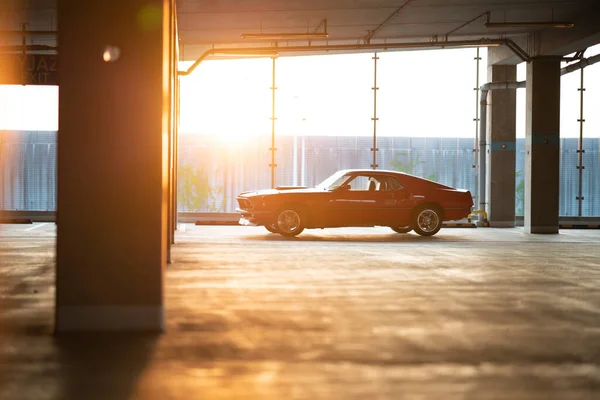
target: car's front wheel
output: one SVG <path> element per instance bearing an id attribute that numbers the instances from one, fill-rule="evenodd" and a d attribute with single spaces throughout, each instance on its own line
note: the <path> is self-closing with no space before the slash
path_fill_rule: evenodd
<path id="1" fill-rule="evenodd" d="M 412 227 L 417 234 L 424 236 L 431 236 L 436 234 L 441 229 L 443 220 L 442 213 L 437 207 L 430 205 L 426 205 L 418 208 L 413 215 L 413 222 Z"/>
<path id="2" fill-rule="evenodd" d="M 304 229 L 303 219 L 301 214 L 298 210 L 291 208 L 285 208 L 280 211 L 277 217 L 276 226 L 277 232 L 284 236 L 292 237 L 297 235 L 301 233 Z"/>
<path id="3" fill-rule="evenodd" d="M 412 229 L 413 228 L 409 226 L 405 226 L 393 227 L 394 226 L 390 227 L 394 232 L 399 233 L 409 233 Z"/>

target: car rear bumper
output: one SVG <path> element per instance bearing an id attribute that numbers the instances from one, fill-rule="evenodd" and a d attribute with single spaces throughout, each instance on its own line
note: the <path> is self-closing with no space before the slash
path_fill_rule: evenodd
<path id="1" fill-rule="evenodd" d="M 471 207 L 467 207 L 469 208 L 446 208 L 444 211 L 444 220 L 447 221 L 454 221 L 463 219 L 468 217 L 468 216 L 471 212 Z"/>

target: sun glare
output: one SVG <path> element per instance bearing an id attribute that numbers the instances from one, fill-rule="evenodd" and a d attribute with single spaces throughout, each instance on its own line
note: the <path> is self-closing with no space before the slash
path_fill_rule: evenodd
<path id="1" fill-rule="evenodd" d="M 280 57 L 275 60 L 275 134 L 282 135 L 373 136 L 375 115 L 373 86 L 377 84 L 377 135 L 389 136 L 474 137 L 475 99 L 473 89 L 476 85 L 474 54 L 473 49 L 379 53 L 377 61 L 377 83 L 374 74 L 374 53 L 320 56 Z M 211 134 L 237 141 L 249 136 L 271 134 L 273 62 L 271 58 L 256 59 L 216 60 L 203 62 L 192 74 L 181 79 L 181 134 Z M 485 51 L 481 51 L 480 81 L 484 83 L 485 65 Z M 186 69 L 191 63 L 181 63 L 180 69 Z"/>
<path id="2" fill-rule="evenodd" d="M 215 135 L 219 140 L 233 144 L 272 134 L 272 113 L 275 117 L 274 130 L 277 136 L 372 136 L 376 127 L 377 136 L 434 137 L 475 137 L 475 119 L 477 105 L 474 90 L 476 83 L 475 49 L 457 49 L 377 53 L 377 79 L 375 83 L 373 53 L 317 56 L 281 57 L 275 59 L 275 103 L 273 108 L 273 59 L 268 57 L 228 60 L 205 60 L 190 76 L 181 76 L 180 129 L 181 134 Z M 56 131 L 58 127 L 58 86 L 43 86 L 0 85 L 0 130 L 39 130 Z M 579 89 L 580 72 L 562 77 L 561 137 L 579 137 Z M 586 132 L 597 132 L 600 121 L 594 113 L 600 98 L 593 90 L 587 90 L 585 105 Z M 525 137 L 525 90 L 517 90 L 517 132 L 519 137 Z M 600 77 L 596 66 L 585 69 L 585 80 L 587 88 L 596 87 Z M 485 48 L 481 50 L 479 85 L 487 81 Z M 518 66 L 518 80 L 525 80 L 525 63 Z M 180 70 L 187 69 L 192 62 L 180 62 Z M 377 85 L 377 110 L 374 109 L 374 89 Z M 600 51 L 600 45 L 589 50 L 593 53 Z"/>
<path id="3" fill-rule="evenodd" d="M 10 85 L 0 85 L 0 129 L 6 130 L 55 131 L 58 129 L 58 86 L 32 86 Z"/>

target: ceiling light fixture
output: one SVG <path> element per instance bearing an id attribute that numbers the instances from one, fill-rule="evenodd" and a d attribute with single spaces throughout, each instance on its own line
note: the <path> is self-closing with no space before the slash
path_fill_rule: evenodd
<path id="1" fill-rule="evenodd" d="M 263 32 L 257 34 L 253 33 L 245 33 L 241 34 L 241 39 L 266 40 L 291 40 L 298 39 L 302 40 L 321 39 L 325 39 L 329 37 L 327 30 L 327 19 L 323 19 L 319 24 L 313 32 L 308 32 L 308 25 L 307 28 L 307 32 L 291 33 L 261 33 Z M 323 30 L 319 31 L 322 26 Z"/>
<path id="2" fill-rule="evenodd" d="M 488 28 L 521 28 L 525 27 L 552 28 L 570 28 L 574 27 L 574 23 L 568 22 L 491 22 L 489 21 L 484 24 Z"/>
<path id="3" fill-rule="evenodd" d="M 322 33 L 269 33 L 251 34 L 247 33 L 245 34 L 241 34 L 241 39 L 267 40 L 279 40 L 302 39 L 319 39 L 328 38 L 328 33 L 324 32 Z"/>
<path id="4" fill-rule="evenodd" d="M 457 46 L 455 47 L 498 47 L 502 45 L 499 43 L 485 43 L 479 44 L 476 43 L 472 44 L 465 44 Z M 442 44 L 445 42 L 439 42 Z M 446 46 L 449 47 L 453 47 L 451 46 Z"/>

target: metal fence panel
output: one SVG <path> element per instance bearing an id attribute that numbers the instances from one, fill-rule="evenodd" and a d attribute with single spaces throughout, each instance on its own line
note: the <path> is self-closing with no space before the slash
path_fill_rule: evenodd
<path id="1" fill-rule="evenodd" d="M 212 212 L 233 212 L 237 206 L 235 198 L 242 191 L 262 189 L 271 187 L 270 152 L 270 133 L 236 140 L 225 140 L 214 135 L 180 135 L 179 183 L 178 191 L 179 211 Z M 56 211 L 56 132 L 40 132 L 0 131 L 0 210 Z M 295 185 L 314 186 L 338 169 L 359 168 L 371 168 L 373 140 L 371 136 L 277 136 L 275 185 Z M 422 138 L 385 136 L 378 138 L 378 159 L 379 169 L 397 170 L 431 179 L 450 186 L 467 189 L 475 194 L 475 172 L 473 167 L 473 140 L 469 138 Z M 575 216 L 578 211 L 578 186 L 576 160 L 577 138 L 562 138 L 561 146 L 560 216 Z M 600 216 L 600 138 L 584 138 L 584 147 L 583 216 Z M 516 214 L 523 216 L 525 140 L 520 137 L 517 141 L 516 179 Z"/>

